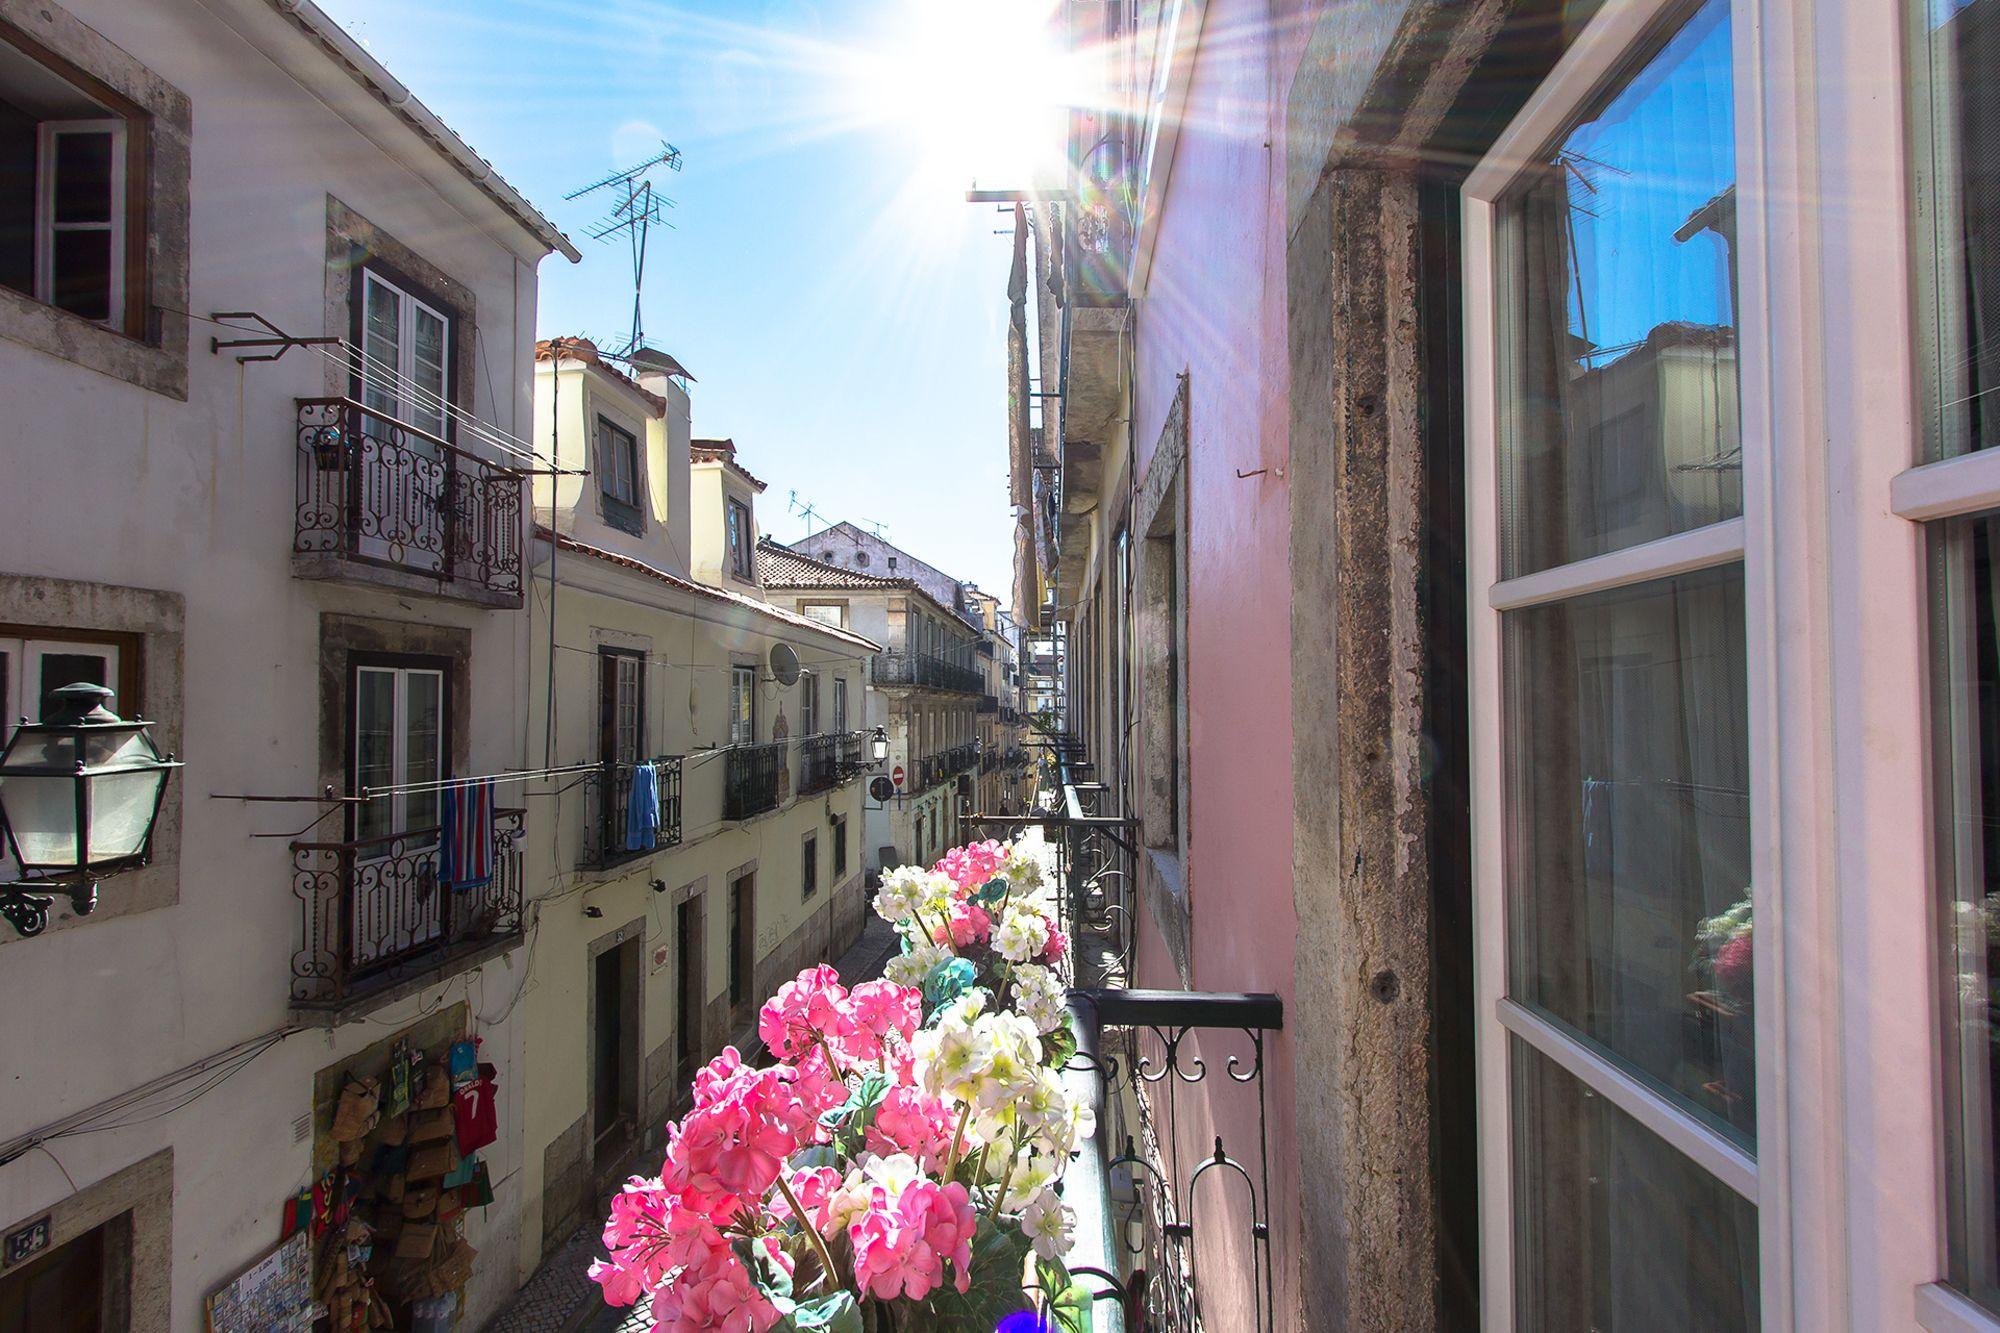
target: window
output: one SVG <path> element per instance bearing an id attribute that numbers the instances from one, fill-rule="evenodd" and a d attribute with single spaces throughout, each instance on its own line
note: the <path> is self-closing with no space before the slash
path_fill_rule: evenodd
<path id="1" fill-rule="evenodd" d="M 599 648 L 600 690 L 600 757 L 621 764 L 634 764 L 643 756 L 645 735 L 643 673 L 644 655 L 637 650 Z"/>
<path id="2" fill-rule="evenodd" d="M 445 777 L 446 731 L 446 667 L 435 659 L 413 659 L 403 662 L 372 658 L 356 662 L 351 678 L 352 718 L 351 762 L 355 789 L 390 789 L 389 794 L 375 797 L 356 807 L 355 838 L 365 841 L 414 830 L 435 829 L 440 815 L 437 790 L 397 790 L 415 784 L 433 784 Z"/>
<path id="3" fill-rule="evenodd" d="M 1928 458 L 1939 459 L 2000 444 L 2000 332 L 2000 169 L 2000 144 L 1992 136 L 2000 95 L 1991 75 L 2000 54 L 2000 12 L 1984 0 L 1926 3 L 1903 0 L 1913 26 L 1915 104 L 1911 121 L 1918 199 L 1912 236 L 1919 257 L 1917 338 L 1928 390 L 1923 412 Z"/>
<path id="4" fill-rule="evenodd" d="M 608 525 L 635 534 L 643 531 L 642 515 L 638 502 L 639 453 L 636 435 L 600 415 L 597 424 L 597 464 L 604 517 Z"/>
<path id="5" fill-rule="evenodd" d="M 26 637 L 38 631 L 0 628 L 0 742 L 10 735 L 19 720 L 39 721 L 53 691 L 65 685 L 84 682 L 108 686 L 116 692 L 113 709 L 128 718 L 142 709 L 137 693 L 137 645 L 129 635 L 48 638 Z"/>
<path id="6" fill-rule="evenodd" d="M 800 685 L 800 736 L 816 735 L 820 733 L 818 714 L 818 679 L 816 673 L 809 670 L 802 674 Z"/>
<path id="7" fill-rule="evenodd" d="M 817 837 L 816 833 L 806 833 L 803 839 L 801 872 L 802 900 L 812 898 L 818 892 L 818 870 Z"/>
<path id="8" fill-rule="evenodd" d="M 833 682 L 833 729 L 836 734 L 844 735 L 849 731 L 848 710 L 848 683 L 845 678 L 836 677 Z"/>
<path id="9" fill-rule="evenodd" d="M 845 628 L 847 621 L 847 605 L 841 602 L 802 602 L 798 603 L 800 613 L 808 618 L 836 628 Z"/>
<path id="10" fill-rule="evenodd" d="M 1493 1178 L 1514 1228 L 1511 1281 L 1515 1328 L 1757 1328 L 1759 1312 L 1748 653 L 1736 364 L 1735 136 L 1730 7 L 1725 0 L 1696 5 L 1634 4 L 1598 16 L 1640 36 L 1564 64 L 1466 183 L 1466 264 L 1469 361 L 1492 380 L 1491 397 L 1470 391 L 1473 729 L 1498 736 L 1472 772 L 1476 822 L 1498 831 L 1475 847 L 1476 929 L 1492 965 L 1479 1014 L 1498 1014 L 1507 1058 L 1482 1069 L 1481 1120 L 1505 1129 Z M 1648 10 L 1675 21 L 1647 27 Z"/>
<path id="11" fill-rule="evenodd" d="M 749 508 L 743 502 L 732 497 L 726 500 L 726 538 L 729 572 L 741 579 L 749 580 L 753 578 L 752 557 L 753 533 Z"/>
<path id="12" fill-rule="evenodd" d="M 833 817 L 831 838 L 832 846 L 832 874 L 836 884 L 846 876 L 848 867 L 848 853 L 847 836 L 848 821 L 845 815 Z"/>
<path id="13" fill-rule="evenodd" d="M 385 420 L 407 425 L 439 439 L 451 439 L 448 405 L 451 399 L 450 364 L 453 324 L 450 316 L 372 266 L 363 271 L 356 317 L 360 353 L 354 374 L 362 403 Z M 435 455 L 435 447 L 416 439 L 409 446 L 422 454 Z"/>
<path id="14" fill-rule="evenodd" d="M 87 75 L 28 46 L 9 43 L 0 28 L 0 284 L 88 321 L 125 333 L 143 333 L 143 270 L 145 251 L 142 163 L 147 121 L 139 109 Z"/>
<path id="15" fill-rule="evenodd" d="M 729 742 L 733 745 L 750 744 L 756 740 L 755 702 L 756 682 L 756 671 L 754 667 L 740 665 L 732 667 L 730 701 Z"/>

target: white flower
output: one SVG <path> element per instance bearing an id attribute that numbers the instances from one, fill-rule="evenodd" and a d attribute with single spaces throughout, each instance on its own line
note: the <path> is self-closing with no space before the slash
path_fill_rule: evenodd
<path id="1" fill-rule="evenodd" d="M 995 1057 L 995 1045 L 990 1028 L 983 1023 L 963 1027 L 926 1029 L 918 1033 L 912 1045 L 918 1079 L 927 1091 L 962 1102 L 972 1102 Z"/>
<path id="2" fill-rule="evenodd" d="M 994 947 L 1002 956 L 1015 963 L 1024 963 L 1041 954 L 1048 942 L 1048 923 L 1038 912 L 1014 910 L 1009 912 L 1007 919 L 994 936 Z"/>
<path id="3" fill-rule="evenodd" d="M 1062 984 L 1053 969 L 1029 964 L 1020 964 L 1013 969 L 1012 980 L 1015 1010 L 1032 1023 L 1039 1033 L 1046 1034 L 1064 1025 L 1067 1020 L 1066 995 Z"/>
<path id="4" fill-rule="evenodd" d="M 933 968 L 951 956 L 949 950 L 932 942 L 913 943 L 908 952 L 890 960 L 885 970 L 886 978 L 898 985 L 920 987 Z"/>
<path id="5" fill-rule="evenodd" d="M 1036 1253 L 1045 1259 L 1055 1260 L 1066 1254 L 1073 1244 L 1074 1211 L 1063 1205 L 1053 1189 L 1044 1189 L 1029 1202 L 1021 1216 L 1021 1233 L 1031 1241 Z"/>
<path id="6" fill-rule="evenodd" d="M 981 988 L 974 988 L 962 994 L 940 1010 L 936 1017 L 936 1026 L 941 1028 L 952 1027 L 968 1027 L 983 1013 L 989 997 L 988 992 Z"/>
<path id="7" fill-rule="evenodd" d="M 898 867 L 887 872 L 884 876 L 875 898 L 875 910 L 880 917 L 893 924 L 899 924 L 910 919 L 914 910 L 922 901 L 926 891 L 927 874 L 917 867 Z"/>

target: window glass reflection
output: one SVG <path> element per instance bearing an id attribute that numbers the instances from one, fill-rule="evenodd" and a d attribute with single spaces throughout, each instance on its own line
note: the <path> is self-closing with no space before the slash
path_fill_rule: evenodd
<path id="1" fill-rule="evenodd" d="M 1730 16 L 1726 0 L 1708 0 L 1644 63 L 1630 70 L 1594 110 L 1564 133 L 1500 206 L 1502 375 L 1501 518 L 1504 575 L 1514 577 L 1705 525 L 1740 514 L 1741 449 L 1736 366 L 1735 200 Z"/>

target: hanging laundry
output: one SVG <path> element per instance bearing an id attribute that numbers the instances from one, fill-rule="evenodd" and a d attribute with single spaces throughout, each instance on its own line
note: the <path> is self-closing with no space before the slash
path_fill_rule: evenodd
<path id="1" fill-rule="evenodd" d="M 625 849 L 629 851 L 652 850 L 656 846 L 659 823 L 659 798 L 657 769 L 650 763 L 635 765 L 627 799 Z"/>
<path id="2" fill-rule="evenodd" d="M 463 891 L 487 886 L 492 879 L 493 818 L 494 802 L 492 780 L 482 779 L 445 787 L 441 800 L 442 846 L 440 858 L 440 880 L 447 888 Z"/>

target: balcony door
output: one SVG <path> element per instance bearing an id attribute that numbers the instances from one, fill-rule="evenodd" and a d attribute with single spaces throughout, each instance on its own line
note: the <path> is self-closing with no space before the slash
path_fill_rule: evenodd
<path id="1" fill-rule="evenodd" d="M 633 769 L 643 756 L 645 736 L 643 654 L 635 650 L 599 648 L 599 757 L 611 770 L 604 775 L 600 810 L 602 845 L 607 853 L 625 850 L 626 818 Z"/>
<path id="2" fill-rule="evenodd" d="M 740 665 L 732 667 L 730 693 L 729 744 L 734 745 L 748 745 L 756 740 L 756 672 L 754 667 Z"/>
<path id="3" fill-rule="evenodd" d="M 450 316 L 373 267 L 361 271 L 356 314 L 356 391 L 367 412 L 362 440 L 349 461 L 356 490 L 349 505 L 358 506 L 357 555 L 426 571 L 445 572 L 449 560 L 452 460 L 444 443 L 452 438 L 449 367 L 453 332 Z"/>
<path id="4" fill-rule="evenodd" d="M 1736 214 L 1738 148 L 1737 46 L 1752 46 L 1727 1 L 1610 0 L 1464 186 L 1474 812 L 1484 1318 L 1496 1330 L 1758 1329 L 1761 1316 L 1756 997 L 1768 984 L 1753 961 L 1751 663 L 1745 577 L 1745 415 L 1739 402 L 1737 277 Z"/>
<path id="5" fill-rule="evenodd" d="M 448 665 L 438 658 L 371 656 L 355 661 L 350 676 L 350 761 L 354 791 L 375 793 L 352 815 L 353 895 L 348 912 L 350 966 L 359 970 L 442 939 L 449 930 L 449 901 L 437 884 L 438 827 L 448 742 Z"/>

